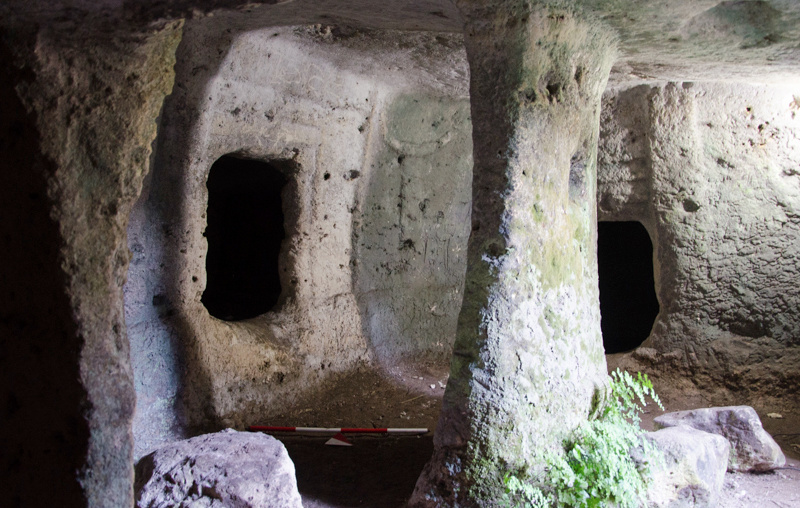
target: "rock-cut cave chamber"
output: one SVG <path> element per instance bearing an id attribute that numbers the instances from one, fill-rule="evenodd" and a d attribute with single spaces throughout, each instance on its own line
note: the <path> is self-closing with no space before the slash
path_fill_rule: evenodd
<path id="1" fill-rule="evenodd" d="M 227 51 L 215 74 L 194 72 L 219 48 L 199 48 L 208 35 L 202 29 L 184 34 L 176 79 L 182 86 L 166 102 L 151 183 L 142 194 L 148 214 L 132 217 L 128 236 L 132 251 L 143 253 L 132 263 L 128 288 L 149 277 L 153 286 L 142 298 L 130 289 L 128 311 L 128 326 L 139 396 L 155 402 L 140 406 L 134 421 L 136 455 L 187 432 L 286 418 L 292 407 L 308 407 L 306 399 L 356 368 L 388 373 L 398 384 L 447 369 L 463 296 L 468 247 L 472 151 L 467 59 L 461 38 L 448 34 L 328 31 L 314 26 L 248 31 L 223 44 Z M 755 371 L 751 356 L 722 358 L 718 353 L 743 340 L 764 340 L 760 334 L 738 334 L 735 328 L 784 319 L 743 301 L 736 307 L 731 280 L 754 291 L 768 275 L 757 256 L 772 256 L 769 246 L 734 264 L 722 249 L 740 250 L 752 227 L 787 260 L 781 246 L 793 242 L 796 226 L 742 211 L 767 206 L 761 191 L 791 192 L 791 159 L 759 176 L 767 157 L 785 158 L 781 146 L 795 146 L 788 87 L 666 82 L 616 86 L 605 91 L 598 152 L 599 210 L 598 248 L 601 327 L 607 353 L 631 352 L 647 340 L 643 350 L 618 360 L 662 372 L 650 355 L 673 355 L 677 344 L 695 351 L 684 368 L 713 377 L 740 361 Z M 231 277 L 251 264 L 269 272 L 228 286 L 212 277 Z M 151 369 L 155 354 L 174 379 L 161 383 Z M 150 294 L 162 292 L 167 311 L 153 313 Z M 219 224 L 224 199 L 241 215 Z M 429 392 L 408 384 L 414 394 L 438 397 L 438 378 Z M 702 355 L 714 355 L 724 366 L 703 365 Z M 217 274 L 211 270 L 225 254 L 233 256 Z M 254 244 L 279 239 L 268 254 Z M 759 132 L 759 154 L 750 144 L 750 132 Z M 246 306 L 238 315 L 231 309 L 241 294 Z M 590 193 L 593 187 L 578 188 L 570 181 L 570 192 Z M 175 349 L 154 347 L 154 336 Z M 176 195 L 184 196 L 178 205 L 164 205 Z M 742 178 L 754 185 L 759 191 L 743 189 Z M 339 418 L 372 418 L 343 412 Z M 152 223 L 162 224 L 161 235 L 153 233 Z M 732 179 L 731 169 L 738 167 L 743 176 Z M 728 231 L 717 238 L 723 218 Z M 660 317 L 657 294 L 665 302 Z M 754 118 L 735 119 L 742 111 Z M 675 136 L 689 129 L 686 140 Z"/>
<path id="2" fill-rule="evenodd" d="M 433 456 L 420 477 L 414 502 L 454 503 L 453 485 L 466 482 L 487 493 L 498 486 L 485 464 L 535 468 L 533 449 L 557 445 L 562 434 L 585 419 L 610 366 L 649 372 L 666 393 L 693 392 L 713 404 L 748 403 L 764 411 L 793 399 L 800 374 L 797 253 L 800 238 L 800 57 L 797 46 L 800 7 L 790 2 L 675 2 L 673 9 L 576 2 L 574 9 L 525 1 L 521 11 L 507 3 L 403 1 L 389 7 L 366 2 L 353 6 L 296 1 L 189 9 L 107 11 L 120 22 L 104 32 L 93 13 L 82 26 L 53 14 L 38 37 L 20 29 L 33 12 L 13 2 L 3 24 L 4 96 L 11 112 L 2 122 L 12 164 L 36 169 L 15 185 L 25 192 L 2 191 L 6 208 L 38 218 L 38 231 L 5 253 L 38 273 L 28 302 L 47 294 L 50 320 L 26 329 L 38 310 L 9 296 L 7 333 L 30 340 L 2 363 L 11 379 L 26 380 L 24 390 L 6 382 L 10 428 L 30 437 L 43 415 L 66 431 L 45 433 L 37 448 L 11 446 L 7 453 L 19 481 L 18 498 L 36 506 L 41 494 L 20 479 L 57 444 L 58 458 L 48 462 L 67 506 L 130 505 L 132 461 L 161 445 L 196 433 L 317 415 L 305 409 L 354 373 L 395 385 L 436 426 Z M 379 400 L 365 400 L 361 408 L 325 413 L 320 425 L 380 416 Z M 611 286 L 624 290 L 617 310 L 605 310 L 604 269 Z M 37 401 L 61 397 L 49 415 Z M 644 293 L 630 293 L 639 273 Z M 47 337 L 67 337 L 49 350 Z M 415 424 L 392 414 L 394 425 Z"/>

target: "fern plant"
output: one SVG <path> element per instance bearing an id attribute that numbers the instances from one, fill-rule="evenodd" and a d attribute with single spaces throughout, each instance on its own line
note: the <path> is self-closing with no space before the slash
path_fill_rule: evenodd
<path id="1" fill-rule="evenodd" d="M 644 456 L 653 457 L 659 452 L 649 441 L 641 439 L 640 416 L 649 396 L 659 407 L 663 407 L 648 377 L 639 373 L 635 376 L 618 370 L 612 373 L 610 385 L 611 398 L 598 418 L 582 423 L 565 443 L 563 455 L 547 455 L 546 482 L 525 480 L 516 474 L 508 473 L 505 478 L 506 504 L 514 506 L 535 507 L 557 506 L 562 507 L 596 508 L 610 506 L 633 508 L 643 503 L 648 475 L 648 462 L 636 464 L 630 454 L 631 449 L 641 446 Z M 533 484 L 543 484 L 547 485 L 539 488 Z"/>

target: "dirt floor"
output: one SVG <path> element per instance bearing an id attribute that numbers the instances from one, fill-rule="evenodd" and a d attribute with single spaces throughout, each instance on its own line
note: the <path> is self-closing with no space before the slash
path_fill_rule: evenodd
<path id="1" fill-rule="evenodd" d="M 444 368 L 435 366 L 413 367 L 398 365 L 384 376 L 366 368 L 341 377 L 326 390 L 305 401 L 293 410 L 263 423 L 271 425 L 337 427 L 424 427 L 431 430 L 428 434 L 416 437 L 351 436 L 352 447 L 325 446 L 327 438 L 298 436 L 290 434 L 275 435 L 285 444 L 295 464 L 299 488 L 306 508 L 337 508 L 360 507 L 390 508 L 403 507 L 412 492 L 417 478 L 433 450 L 432 437 L 440 410 L 447 374 Z M 763 408 L 757 408 L 765 428 L 777 439 L 787 457 L 787 469 L 761 474 L 728 474 L 719 505 L 723 508 L 758 507 L 800 508 L 800 408 L 788 407 L 773 408 L 769 417 Z M 668 391 L 664 401 L 667 412 L 708 406 L 707 401 L 694 395 L 685 397 Z M 643 429 L 652 430 L 652 419 L 662 412 L 658 410 L 644 414 Z"/>
<path id="2" fill-rule="evenodd" d="M 326 446 L 327 437 L 306 437 L 289 434 L 276 434 L 286 447 L 295 464 L 298 484 L 305 508 L 330 508 L 360 507 L 393 508 L 405 506 L 418 477 L 433 451 L 433 433 L 439 416 L 447 375 L 446 368 L 433 366 L 397 366 L 382 375 L 370 369 L 362 369 L 343 376 L 331 383 L 329 388 L 304 401 L 291 411 L 271 419 L 268 425 L 319 427 L 426 428 L 430 431 L 423 436 L 393 437 L 362 435 L 348 436 L 352 447 Z"/>
<path id="3" fill-rule="evenodd" d="M 328 388 L 297 404 L 292 410 L 272 418 L 268 424 L 278 426 L 355 427 L 371 427 L 375 428 L 398 427 L 429 428 L 433 432 L 441 409 L 441 402 L 447 380 L 447 372 L 441 368 L 429 367 L 404 368 L 398 365 L 390 372 L 382 375 L 371 369 L 363 368 L 352 372 L 330 382 Z"/>

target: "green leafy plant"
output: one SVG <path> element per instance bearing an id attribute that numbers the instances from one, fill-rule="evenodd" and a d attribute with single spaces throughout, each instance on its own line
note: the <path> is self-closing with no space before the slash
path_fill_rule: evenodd
<path id="1" fill-rule="evenodd" d="M 663 407 L 648 377 L 639 373 L 635 377 L 629 373 L 617 370 L 611 376 L 610 389 L 611 397 L 597 418 L 583 423 L 564 443 L 564 454 L 546 456 L 546 481 L 522 478 L 517 474 L 510 473 L 505 476 L 505 484 L 507 492 L 506 503 L 515 506 L 535 507 L 558 506 L 588 508 L 615 506 L 622 508 L 633 508 L 642 504 L 645 494 L 650 462 L 641 462 L 637 465 L 630 453 L 633 448 L 641 448 L 644 456 L 653 458 L 659 452 L 649 441 L 641 439 L 640 416 L 649 396 L 659 407 Z"/>

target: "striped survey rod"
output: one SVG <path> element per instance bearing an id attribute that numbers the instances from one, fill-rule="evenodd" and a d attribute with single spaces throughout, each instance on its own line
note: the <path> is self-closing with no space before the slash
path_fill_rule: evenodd
<path id="1" fill-rule="evenodd" d="M 428 428 L 335 428 L 311 427 L 263 426 L 255 425 L 247 427 L 247 430 L 253 432 L 278 433 L 294 433 L 306 435 L 324 435 L 347 434 L 377 434 L 400 435 L 420 435 L 428 433 Z"/>

